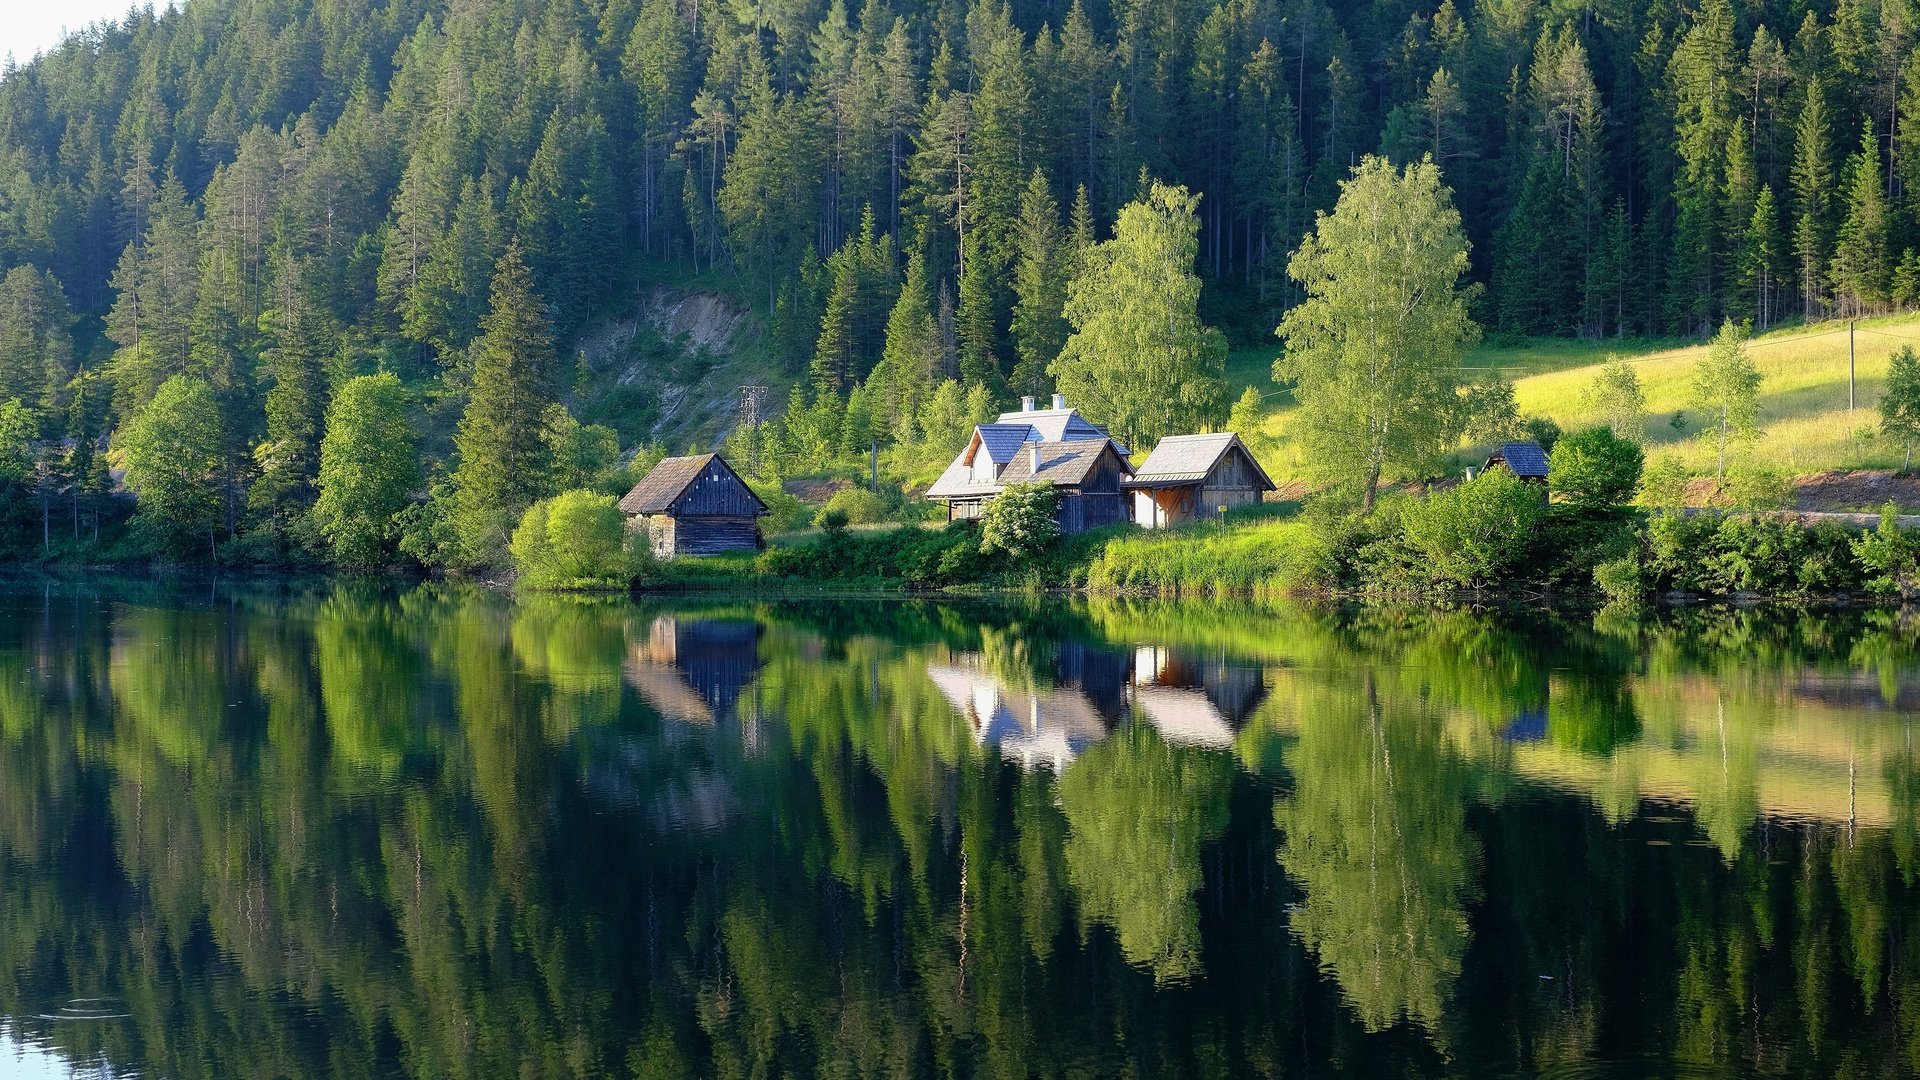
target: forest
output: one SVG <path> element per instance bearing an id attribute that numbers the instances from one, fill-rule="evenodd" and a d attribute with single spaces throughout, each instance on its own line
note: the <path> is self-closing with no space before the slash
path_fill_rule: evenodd
<path id="1" fill-rule="evenodd" d="M 1920 10 L 1903 0 L 1768 3 L 1521 0 L 933 2 L 621 0 L 192 0 L 94 27 L 0 76 L 0 535 L 17 555 L 89 547 L 237 560 L 482 565 L 499 560 L 520 510 L 569 487 L 612 489 L 663 448 L 646 445 L 647 387 L 596 388 L 577 347 L 588 328 L 631 307 L 637 287 L 665 281 L 721 290 L 752 306 L 780 378 L 768 423 L 741 429 L 731 446 L 769 480 L 882 447 L 890 475 L 906 483 L 951 453 L 957 431 L 1022 394 L 1131 376 L 1099 325 L 1159 301 L 1192 314 L 1166 344 L 1180 408 L 1159 417 L 1095 416 L 1106 423 L 1217 425 L 1228 413 L 1217 373 L 1228 348 L 1264 345 L 1302 293 L 1288 260 L 1365 155 L 1435 163 L 1461 218 L 1475 321 L 1495 335 L 1701 336 L 1730 318 L 1755 324 L 1884 311 L 1920 301 Z M 141 506 L 130 534 L 116 533 L 121 477 Z M 1164 297 L 1132 287 L 1177 263 Z"/>

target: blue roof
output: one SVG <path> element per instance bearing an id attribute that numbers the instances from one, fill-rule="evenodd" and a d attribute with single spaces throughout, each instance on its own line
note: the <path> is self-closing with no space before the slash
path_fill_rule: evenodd
<path id="1" fill-rule="evenodd" d="M 1038 437 L 1031 425 L 1006 423 L 981 424 L 977 428 L 983 448 L 992 462 L 1003 465 L 1009 462 L 1023 444 Z"/>
<path id="2" fill-rule="evenodd" d="M 1503 463 L 1516 475 L 1524 477 L 1546 477 L 1548 473 L 1548 458 L 1542 447 L 1536 442 L 1530 441 L 1505 442 L 1488 461 L 1488 466 Z"/>

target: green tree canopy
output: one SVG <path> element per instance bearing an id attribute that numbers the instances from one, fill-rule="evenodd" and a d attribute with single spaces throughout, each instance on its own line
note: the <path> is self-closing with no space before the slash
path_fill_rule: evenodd
<path id="1" fill-rule="evenodd" d="M 328 413 L 325 434 L 321 442 L 318 481 L 319 495 L 312 512 L 317 526 L 341 565 L 373 566 L 390 557 L 397 534 L 395 517 L 406 505 L 419 481 L 419 468 L 410 417 L 413 399 L 395 375 L 384 372 L 351 379 L 341 387 Z"/>
<path id="2" fill-rule="evenodd" d="M 1467 308 L 1473 291 L 1459 282 L 1468 267 L 1468 245 L 1449 193 L 1434 163 L 1427 159 L 1400 169 L 1384 158 L 1367 157 L 1343 185 L 1335 211 L 1322 215 L 1289 264 L 1289 273 L 1307 293 L 1303 302 L 1287 313 L 1278 330 L 1286 349 L 1275 365 L 1275 379 L 1292 382 L 1302 409 L 1302 435 L 1310 467 L 1325 478 L 1356 485 L 1371 508 L 1382 476 L 1390 471 L 1414 472 L 1429 466 L 1457 435 L 1460 409 L 1455 367 L 1480 333 Z"/>
<path id="3" fill-rule="evenodd" d="M 1220 424 L 1225 412 L 1223 376 L 1226 345 L 1223 335 L 1199 320 L 1200 281 L 1194 271 L 1199 226 L 1197 198 L 1185 189 L 1155 183 L 1145 197 L 1122 208 L 1113 239 L 1090 250 L 1085 267 L 1068 287 L 1065 313 L 1073 331 L 1050 369 L 1058 392 L 1129 445 Z"/>
<path id="4" fill-rule="evenodd" d="M 120 446 L 126 470 L 126 483 L 137 495 L 140 518 L 157 540 L 173 554 L 185 554 L 195 547 L 202 547 L 212 555 L 222 514 L 221 483 L 225 434 L 220 407 L 210 386 L 196 379 L 177 374 L 166 381 L 120 436 Z"/>

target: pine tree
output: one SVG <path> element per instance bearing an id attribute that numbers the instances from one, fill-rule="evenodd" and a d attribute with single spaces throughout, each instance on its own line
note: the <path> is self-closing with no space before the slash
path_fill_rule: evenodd
<path id="1" fill-rule="evenodd" d="M 913 437 L 912 422 L 941 368 L 942 351 L 930 296 L 931 286 L 923 253 L 916 250 L 909 257 L 904 284 L 889 316 L 883 354 L 868 383 L 875 422 L 890 429 L 898 441 L 910 441 Z"/>
<path id="2" fill-rule="evenodd" d="M 1051 191 L 1043 172 L 1035 170 L 1022 197 L 1018 234 L 1019 253 L 1014 268 L 1015 301 L 1011 331 L 1016 361 L 1010 383 L 1013 393 L 1038 395 L 1044 390 L 1045 370 L 1063 346 L 1068 332 L 1062 312 L 1065 301 L 1068 249 Z"/>
<path id="3" fill-rule="evenodd" d="M 452 556 L 466 566 L 492 565 L 506 549 L 512 526 L 529 505 L 547 493 L 550 462 L 541 415 L 556 395 L 559 366 L 541 299 L 534 290 L 531 275 L 517 241 L 509 245 L 497 267 L 490 290 L 490 309 L 474 349 L 473 387 L 455 439 L 460 461 L 452 476 L 456 528 L 461 549 Z"/>
<path id="4" fill-rule="evenodd" d="M 1851 316 L 1861 315 L 1885 302 L 1890 271 L 1888 211 L 1881 177 L 1878 140 L 1871 119 L 1867 120 L 1860 150 L 1849 162 L 1845 217 L 1837 235 L 1831 270 L 1833 295 L 1842 313 Z"/>
<path id="5" fill-rule="evenodd" d="M 1785 241 L 1780 229 L 1779 214 L 1772 186 L 1761 187 L 1754 201 L 1753 211 L 1740 243 L 1739 271 L 1741 290 L 1745 299 L 1739 307 L 1752 317 L 1757 327 L 1764 329 L 1772 325 L 1778 314 L 1779 288 L 1786 252 Z"/>
<path id="6" fill-rule="evenodd" d="M 1816 74 L 1809 83 L 1796 127 L 1792 181 L 1795 204 L 1793 247 L 1800 287 L 1802 316 L 1810 320 L 1824 314 L 1828 276 L 1829 204 L 1833 173 L 1830 158 L 1830 141 L 1822 82 Z"/>

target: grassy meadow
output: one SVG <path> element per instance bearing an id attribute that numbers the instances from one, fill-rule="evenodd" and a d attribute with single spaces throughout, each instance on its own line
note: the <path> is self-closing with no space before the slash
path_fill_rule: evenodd
<path id="1" fill-rule="evenodd" d="M 1856 409 L 1847 410 L 1848 323 L 1839 321 L 1783 329 L 1754 337 L 1747 347 L 1762 376 L 1760 415 L 1762 437 L 1744 451 L 1796 475 L 1839 469 L 1898 468 L 1905 448 L 1878 438 L 1876 405 L 1891 353 L 1905 343 L 1920 348 L 1920 313 L 1859 320 L 1856 333 Z M 1633 363 L 1646 398 L 1651 461 L 1674 454 L 1695 470 L 1712 469 L 1716 448 L 1708 417 L 1694 410 L 1691 387 L 1693 369 L 1705 352 L 1705 343 L 1545 341 L 1484 345 L 1467 356 L 1467 367 L 1499 371 L 1513 383 L 1522 414 L 1548 416 L 1571 432 L 1594 422 L 1584 399 L 1600 365 L 1616 354 Z M 1305 470 L 1300 448 L 1291 436 L 1293 405 L 1285 393 L 1275 393 L 1266 431 L 1278 447 L 1269 465 L 1279 476 L 1298 476 Z M 1235 395 L 1250 384 L 1266 392 L 1277 389 L 1266 374 L 1277 348 L 1245 351 L 1230 356 L 1227 375 Z M 1455 463 L 1469 464 L 1485 448 L 1462 445 Z"/>

